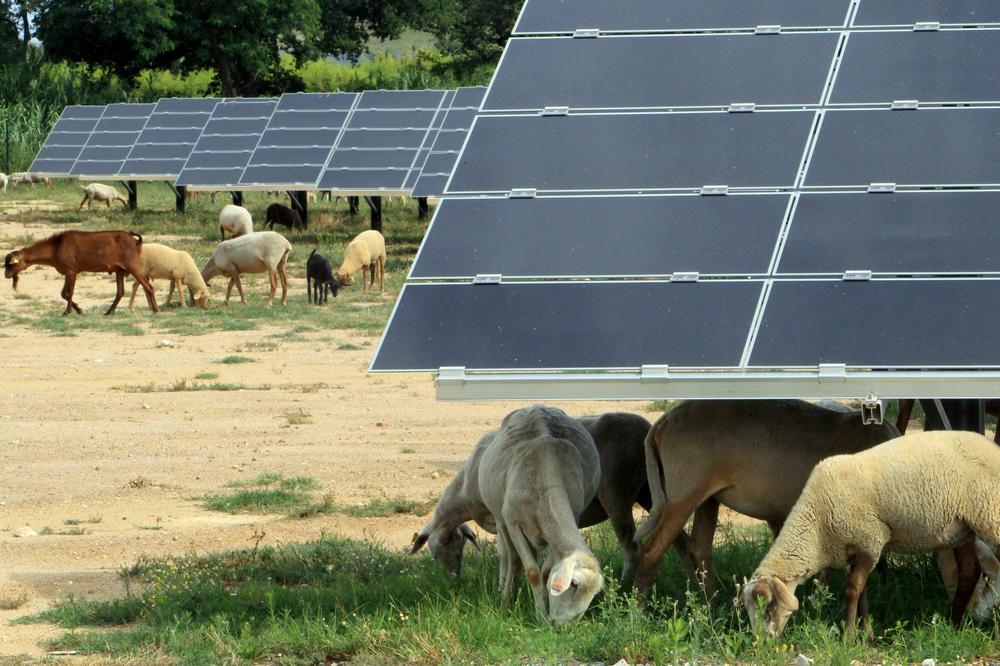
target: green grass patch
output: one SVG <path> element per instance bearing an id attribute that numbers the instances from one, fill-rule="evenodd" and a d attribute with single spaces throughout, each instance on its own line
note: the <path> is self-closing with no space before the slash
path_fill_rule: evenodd
<path id="1" fill-rule="evenodd" d="M 195 380 L 213 380 L 219 378 L 219 373 L 213 372 L 202 372 L 195 375 Z"/>
<path id="2" fill-rule="evenodd" d="M 350 351 L 358 351 L 362 349 L 362 347 L 356 344 L 352 343 L 342 343 L 337 346 L 337 350 Z"/>
<path id="3" fill-rule="evenodd" d="M 407 514 L 421 516 L 428 514 L 434 508 L 435 502 L 431 501 L 422 502 L 401 498 L 379 498 L 368 502 L 364 505 L 343 507 L 342 512 L 353 517 L 362 518 L 369 518 L 386 517 L 401 514 Z"/>
<path id="4" fill-rule="evenodd" d="M 256 360 L 247 356 L 237 355 L 229 355 L 222 358 L 217 362 L 221 364 L 233 365 L 253 362 Z"/>
<path id="5" fill-rule="evenodd" d="M 665 413 L 670 411 L 676 403 L 678 401 L 672 400 L 657 400 L 644 404 L 642 408 L 643 411 Z"/>
<path id="6" fill-rule="evenodd" d="M 205 496 L 202 505 L 211 510 L 229 513 L 295 513 L 311 501 L 312 497 L 311 492 L 319 488 L 318 482 L 308 477 L 285 477 L 279 474 L 263 474 L 252 479 L 230 481 L 226 486 L 231 489 L 229 493 Z"/>

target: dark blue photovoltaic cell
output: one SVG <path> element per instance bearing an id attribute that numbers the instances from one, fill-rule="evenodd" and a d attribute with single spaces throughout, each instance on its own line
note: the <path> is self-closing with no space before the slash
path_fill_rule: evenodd
<path id="1" fill-rule="evenodd" d="M 915 111 L 859 110 L 827 111 L 805 179 L 806 186 L 856 186 L 879 182 L 891 182 L 900 185 L 923 185 L 1000 184 L 1000 109 L 965 108 L 961 109 L 922 109 Z"/>
<path id="2" fill-rule="evenodd" d="M 422 197 L 436 197 L 442 194 L 446 185 L 449 176 L 445 175 L 436 175 L 421 173 L 413 187 L 411 196 L 415 198 Z"/>
<path id="3" fill-rule="evenodd" d="M 165 98 L 158 101 L 135 144 L 118 172 L 120 177 L 165 177 L 170 178 L 178 176 L 220 100 L 213 98 L 185 99 Z"/>
<path id="4" fill-rule="evenodd" d="M 329 112 L 340 110 L 345 111 L 350 110 L 358 96 L 358 93 L 341 93 L 287 93 L 281 96 L 275 112 L 291 110 Z"/>
<path id="5" fill-rule="evenodd" d="M 442 175 L 450 175 L 457 159 L 457 153 L 431 153 L 423 164 L 422 171 L 424 173 Z"/>
<path id="6" fill-rule="evenodd" d="M 550 117 L 532 116 L 480 116 L 474 125 L 448 192 L 504 192 L 523 187 L 554 191 L 610 190 L 645 190 L 659 188 L 696 188 L 711 184 L 747 187 L 786 187 L 793 186 L 814 116 L 814 112 L 749 113 L 745 114 L 714 113 L 694 114 L 603 114 Z"/>
<path id="7" fill-rule="evenodd" d="M 246 162 L 250 154 L 249 152 L 231 152 L 227 153 L 219 152 L 196 152 L 190 156 L 186 165 L 185 170 L 193 168 L 222 168 L 229 169 L 238 167 L 243 168 L 246 166 Z"/>
<path id="8" fill-rule="evenodd" d="M 422 130 L 369 130 L 345 131 L 342 135 L 338 148 L 419 148 L 423 143 L 428 132 Z"/>
<path id="9" fill-rule="evenodd" d="M 93 178 L 102 177 L 113 177 L 117 175 L 129 153 L 154 109 L 155 104 L 110 104 L 106 109 L 90 135 L 76 162 L 69 170 L 70 175 Z"/>
<path id="10" fill-rule="evenodd" d="M 697 36 L 637 36 L 582 39 L 567 37 L 511 39 L 486 101 L 484 110 L 540 110 L 547 106 L 567 106 L 573 109 L 595 109 L 690 106 L 726 106 L 733 102 L 754 102 L 758 104 L 818 104 L 837 48 L 838 35 L 833 33 L 785 34 L 769 39 L 751 34 Z M 680 63 L 684 65 L 665 67 L 663 63 Z"/>
<path id="11" fill-rule="evenodd" d="M 338 111 L 321 112 L 313 111 L 276 111 L 269 123 L 267 131 L 283 129 L 325 129 L 339 130 L 348 116 L 348 112 Z"/>
<path id="12" fill-rule="evenodd" d="M 417 157 L 417 151 L 408 149 L 396 149 L 394 150 L 338 150 L 332 158 L 329 168 L 335 169 L 340 168 L 394 168 L 409 169 Z"/>
<path id="13" fill-rule="evenodd" d="M 211 113 L 220 100 L 217 98 L 162 98 L 157 102 L 155 112 L 159 114 L 184 113 L 198 114 L 203 113 Z"/>
<path id="14" fill-rule="evenodd" d="M 270 166 L 248 165 L 239 183 L 246 185 L 302 185 L 311 187 L 315 185 L 315 178 L 319 168 L 315 166 L 294 166 L 284 165 L 276 167 Z"/>
<path id="15" fill-rule="evenodd" d="M 750 360 L 750 366 L 814 367 L 821 363 L 843 363 L 849 366 L 868 368 L 963 366 L 975 368 L 1000 365 L 995 347 L 996 333 L 1000 324 L 1000 310 L 989 305 L 1000 302 L 1000 280 L 910 280 L 792 282 L 776 281 L 771 290 Z M 931 314 L 920 304 L 933 304 Z"/>
<path id="16" fill-rule="evenodd" d="M 360 110 L 353 113 L 347 127 L 352 130 L 375 129 L 428 129 L 437 112 L 433 110 Z"/>
<path id="17" fill-rule="evenodd" d="M 816 273 L 841 274 L 848 270 L 870 270 L 874 272 L 907 275 L 918 273 L 926 274 L 1000 272 L 1000 227 L 995 221 L 1000 205 L 1000 193 L 984 191 L 945 192 L 931 191 L 888 194 L 802 194 L 799 200 L 778 267 L 778 273 Z"/>
<path id="18" fill-rule="evenodd" d="M 376 190 L 401 191 L 409 173 L 409 169 L 376 169 L 368 170 L 346 169 L 327 169 L 322 175 L 319 187 L 320 190 L 334 190 L 359 191 Z"/>
<path id="19" fill-rule="evenodd" d="M 231 188 L 237 186 L 278 102 L 274 99 L 254 100 L 230 99 L 218 103 L 176 181 L 177 185 L 185 186 Z"/>
<path id="20" fill-rule="evenodd" d="M 486 93 L 486 88 L 481 86 L 475 87 L 461 87 L 456 90 L 455 95 L 449 106 L 454 109 L 463 108 L 469 108 L 478 109 L 480 106 Z"/>
<path id="21" fill-rule="evenodd" d="M 251 135 L 204 135 L 197 141 L 197 147 L 199 152 L 211 152 L 215 151 L 234 152 L 246 151 L 250 155 L 255 148 L 259 140 L 257 135 L 249 134 Z"/>
<path id="22" fill-rule="evenodd" d="M 832 103 L 887 103 L 897 100 L 918 100 L 923 103 L 968 101 L 969 102 L 1000 101 L 1000 72 L 990 64 L 1000 59 L 1000 30 L 977 31 L 883 32 L 854 32 L 849 38 L 833 91 Z"/>
<path id="23" fill-rule="evenodd" d="M 440 205 L 412 271 L 411 278 L 473 278 L 478 272 L 512 277 L 599 276 L 664 276 L 676 272 L 698 272 L 702 274 L 767 274 L 789 202 L 789 194 L 780 195 L 629 197 L 591 197 L 516 199 L 447 199 Z M 739 238 L 738 242 L 719 242 Z"/>
<path id="24" fill-rule="evenodd" d="M 29 173 L 33 173 L 57 176 L 67 176 L 75 161 L 104 111 L 105 106 L 84 106 L 72 105 L 65 107 L 55 125 L 29 169 Z"/>
<path id="25" fill-rule="evenodd" d="M 945 24 L 965 24 L 970 25 L 1000 22 L 1000 3 L 992 0 L 862 0 L 854 22 L 854 26 L 891 25 L 913 25 L 919 22 L 937 22 Z"/>
<path id="26" fill-rule="evenodd" d="M 163 144 L 152 143 L 148 144 L 138 144 L 134 146 L 124 167 L 121 173 L 128 173 L 127 169 L 132 165 L 135 160 L 156 159 L 177 159 L 186 160 L 190 154 L 191 148 L 191 144 Z"/>
<path id="27" fill-rule="evenodd" d="M 284 165 L 288 166 L 303 165 L 323 165 L 330 151 L 330 146 L 317 146 L 313 147 L 257 147 L 249 165 Z"/>
<path id="28" fill-rule="evenodd" d="M 850 0 L 703 0 L 590 0 L 528 0 L 514 30 L 515 34 L 538 33 L 570 33 L 577 29 L 584 28 L 626 32 L 753 28 L 762 25 L 780 25 L 784 27 L 840 27 L 845 25 L 850 5 Z"/>
<path id="29" fill-rule="evenodd" d="M 761 282 L 704 282 L 689 284 L 622 282 L 515 283 L 496 285 L 447 284 L 406 285 L 373 364 L 373 370 L 434 371 L 444 366 L 463 366 L 469 369 L 516 369 L 637 368 L 643 365 L 669 365 L 673 367 L 737 367 L 762 288 Z"/>
<path id="30" fill-rule="evenodd" d="M 244 170 L 244 165 L 239 167 L 206 169 L 186 169 L 182 172 L 183 180 L 178 179 L 177 185 L 201 187 L 216 187 L 225 188 L 238 181 Z"/>
<path id="31" fill-rule="evenodd" d="M 367 91 L 363 92 L 356 108 L 361 109 L 425 109 L 434 110 L 440 107 L 445 91 L 427 90 L 411 90 L 391 91 L 381 90 L 379 91 Z"/>

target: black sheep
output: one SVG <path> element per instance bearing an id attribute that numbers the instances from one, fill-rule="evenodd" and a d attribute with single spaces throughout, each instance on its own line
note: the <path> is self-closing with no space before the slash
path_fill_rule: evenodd
<path id="1" fill-rule="evenodd" d="M 341 285 L 339 281 L 334 277 L 331 264 L 325 257 L 316 253 L 316 248 L 309 255 L 306 266 L 307 270 L 307 294 L 310 303 L 314 302 L 318 305 L 326 303 L 329 290 L 335 298 Z"/>
<path id="2" fill-rule="evenodd" d="M 275 223 L 285 226 L 289 230 L 294 228 L 303 229 L 304 225 L 298 212 L 280 203 L 273 203 L 266 208 L 265 226 L 272 230 Z"/>

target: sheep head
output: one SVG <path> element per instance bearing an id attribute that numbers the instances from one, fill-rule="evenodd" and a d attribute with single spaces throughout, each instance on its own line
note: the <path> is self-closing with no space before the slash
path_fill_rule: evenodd
<path id="1" fill-rule="evenodd" d="M 575 551 L 556 564 L 549 575 L 548 582 L 549 606 L 549 619 L 557 627 L 575 620 L 585 612 L 593 598 L 603 588 L 603 579 L 599 562 L 591 553 L 580 551 Z"/>
<path id="2" fill-rule="evenodd" d="M 346 273 L 335 272 L 334 277 L 339 282 L 340 286 L 348 286 L 352 284 L 353 279 L 350 273 Z"/>
<path id="3" fill-rule="evenodd" d="M 5 278 L 12 279 L 13 285 L 13 289 L 17 291 L 19 277 L 18 273 L 27 266 L 20 258 L 20 251 L 15 251 L 6 255 L 4 262 Z"/>
<path id="4" fill-rule="evenodd" d="M 464 549 L 466 542 L 470 542 L 479 550 L 480 546 L 478 539 L 470 527 L 464 524 L 452 529 L 436 528 L 432 524 L 425 527 L 421 533 L 414 535 L 411 554 L 416 554 L 426 543 L 431 551 L 432 557 L 456 577 L 460 576 Z"/>
<path id="5" fill-rule="evenodd" d="M 978 559 L 982 568 L 982 574 L 977 584 L 968 607 L 969 612 L 976 621 L 983 622 L 991 619 L 993 615 L 993 609 L 1000 600 L 1000 585 L 997 580 L 1000 575 L 1000 561 L 990 547 L 980 539 L 976 539 L 975 544 Z"/>
<path id="6" fill-rule="evenodd" d="M 761 618 L 769 637 L 779 637 L 792 613 L 798 610 L 800 604 L 794 594 L 794 587 L 772 575 L 758 578 L 753 578 L 744 585 L 741 594 L 741 600 L 749 615 L 751 626 L 754 632 L 759 631 Z"/>

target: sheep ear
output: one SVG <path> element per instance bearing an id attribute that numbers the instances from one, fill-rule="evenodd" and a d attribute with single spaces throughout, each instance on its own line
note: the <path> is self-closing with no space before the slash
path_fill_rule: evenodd
<path id="1" fill-rule="evenodd" d="M 466 524 L 462 524 L 459 529 L 465 539 L 473 544 L 477 550 L 481 550 L 481 548 L 476 535 L 470 527 Z"/>
<path id="2" fill-rule="evenodd" d="M 975 546 L 978 559 L 985 574 L 992 579 L 996 580 L 1000 571 L 1000 562 L 990 547 L 980 539 L 975 539 Z"/>
<path id="3" fill-rule="evenodd" d="M 775 598 L 785 607 L 794 612 L 799 609 L 799 603 L 797 597 L 789 589 L 788 585 L 779 579 L 772 579 L 771 584 Z"/>
<path id="4" fill-rule="evenodd" d="M 414 533 L 412 541 L 411 554 L 416 554 L 427 542 L 429 538 L 429 532 L 425 530 L 425 531 L 418 534 Z"/>
<path id="5" fill-rule="evenodd" d="M 572 578 L 575 568 L 575 560 L 568 559 L 560 562 L 555 568 L 550 575 L 549 582 L 549 591 L 552 596 L 558 596 L 564 593 L 570 586 L 572 582 Z"/>

